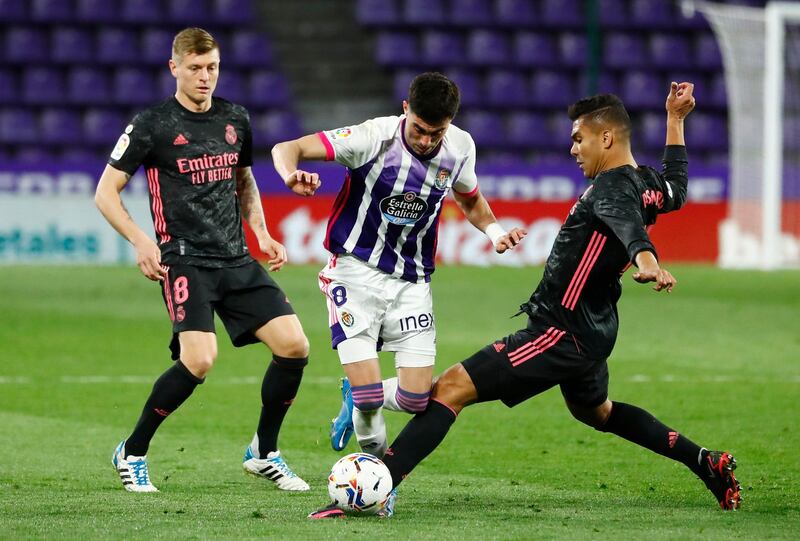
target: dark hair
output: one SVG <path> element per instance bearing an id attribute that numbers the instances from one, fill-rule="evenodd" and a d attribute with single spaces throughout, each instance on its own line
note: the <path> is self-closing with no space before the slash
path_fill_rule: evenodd
<path id="1" fill-rule="evenodd" d="M 581 117 L 586 117 L 585 122 L 589 123 L 602 127 L 609 126 L 613 126 L 619 129 L 629 139 L 632 127 L 630 118 L 620 98 L 613 94 L 603 94 L 584 98 L 570 106 L 567 113 L 571 121 L 574 121 Z"/>
<path id="2" fill-rule="evenodd" d="M 460 93 L 456 84 L 440 73 L 432 72 L 426 72 L 415 77 L 410 83 L 408 101 L 411 111 L 425 121 L 431 123 L 439 123 L 445 120 L 454 118 L 458 111 L 460 103 Z"/>

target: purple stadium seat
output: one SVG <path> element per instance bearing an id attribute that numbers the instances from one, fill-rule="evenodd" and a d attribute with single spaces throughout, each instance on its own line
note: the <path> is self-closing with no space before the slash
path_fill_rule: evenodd
<path id="1" fill-rule="evenodd" d="M 534 3 L 529 0 L 495 0 L 495 21 L 500 24 L 518 27 L 530 25 L 536 22 L 537 18 L 537 14 L 534 9 Z"/>
<path id="2" fill-rule="evenodd" d="M 0 21 L 5 22 L 22 22 L 29 20 L 29 16 L 27 7 L 28 3 L 27 0 L 0 0 Z"/>
<path id="3" fill-rule="evenodd" d="M 491 0 L 451 0 L 450 5 L 450 10 L 448 22 L 457 25 L 474 26 L 490 24 L 493 20 L 493 12 Z"/>
<path id="4" fill-rule="evenodd" d="M 657 68 L 690 68 L 693 62 L 691 53 L 689 43 L 685 37 L 679 34 L 669 33 L 653 33 L 649 38 L 649 48 L 651 65 Z"/>
<path id="5" fill-rule="evenodd" d="M 722 58 L 716 38 L 710 33 L 702 33 L 695 39 L 694 46 L 694 58 L 697 68 L 712 69 L 716 70 L 722 68 Z"/>
<path id="6" fill-rule="evenodd" d="M 161 0 L 124 0 L 121 5 L 122 8 L 120 14 L 123 21 L 138 23 L 150 23 L 162 21 L 164 16 L 164 7 Z"/>
<path id="7" fill-rule="evenodd" d="M 479 111 L 470 111 L 465 113 L 459 117 L 461 127 L 470 133 L 476 145 L 479 149 L 483 148 L 500 147 L 505 143 L 505 130 L 502 119 L 499 115 L 490 112 L 477 110 Z"/>
<path id="8" fill-rule="evenodd" d="M 34 104 L 42 104 L 57 103 L 61 101 L 64 85 L 63 73 L 60 70 L 52 68 L 35 66 L 25 69 L 22 76 L 22 99 L 25 103 Z"/>
<path id="9" fill-rule="evenodd" d="M 119 6 L 117 0 L 77 0 L 76 19 L 82 22 L 103 23 L 119 23 Z"/>
<path id="10" fill-rule="evenodd" d="M 68 72 L 67 79 L 67 98 L 70 103 L 77 104 L 103 104 L 108 102 L 111 98 L 108 76 L 105 70 L 88 67 L 78 66 L 73 68 Z"/>
<path id="11" fill-rule="evenodd" d="M 167 0 L 167 15 L 170 20 L 180 26 L 184 26 L 188 24 L 197 25 L 209 24 L 215 21 L 212 10 L 210 0 Z"/>
<path id="12" fill-rule="evenodd" d="M 165 99 L 170 96 L 173 96 L 176 92 L 176 80 L 168 69 L 160 69 L 156 71 L 156 100 Z"/>
<path id="13" fill-rule="evenodd" d="M 0 69 L 0 104 L 16 103 L 19 99 L 18 86 L 18 81 L 16 75 L 12 70 L 4 69 Z"/>
<path id="14" fill-rule="evenodd" d="M 686 125 L 686 141 L 688 149 L 707 150 L 722 150 L 728 147 L 727 127 L 723 117 L 709 114 L 702 112 L 696 112 L 692 114 L 691 122 Z"/>
<path id="15" fill-rule="evenodd" d="M 40 113 L 40 119 L 41 141 L 48 143 L 68 143 L 80 140 L 81 132 L 81 117 L 78 111 L 70 109 L 62 109 L 46 109 Z"/>
<path id="16" fill-rule="evenodd" d="M 615 76 L 612 72 L 605 71 L 600 73 L 596 82 L 596 87 L 590 88 L 590 82 L 588 73 L 581 73 L 578 78 L 576 91 L 579 96 L 585 96 L 597 94 L 603 94 L 610 93 L 619 95 L 619 86 Z"/>
<path id="17" fill-rule="evenodd" d="M 656 150 L 663 149 L 665 142 L 665 117 L 663 113 L 645 112 L 639 115 L 639 124 L 634 126 L 633 140 L 637 141 L 641 149 L 646 149 L 651 151 Z M 645 159 L 639 155 L 639 159 Z"/>
<path id="18" fill-rule="evenodd" d="M 509 114 L 506 122 L 507 130 L 507 144 L 514 147 L 526 149 L 545 148 L 552 146 L 552 138 L 546 118 L 542 114 L 522 111 L 516 111 Z"/>
<path id="19" fill-rule="evenodd" d="M 238 65 L 253 67 L 269 67 L 273 65 L 273 59 L 272 50 L 268 38 L 264 35 L 260 33 L 252 31 L 237 31 L 232 35 L 231 44 L 231 49 L 232 57 L 225 53 L 225 60 Z"/>
<path id="20" fill-rule="evenodd" d="M 88 31 L 75 27 L 65 26 L 55 28 L 51 34 L 51 51 L 50 58 L 55 62 L 68 64 L 81 63 L 90 63 L 94 58 L 94 41 L 93 36 Z"/>
<path id="21" fill-rule="evenodd" d="M 243 79 L 239 72 L 232 70 L 227 70 L 219 76 L 215 90 L 214 95 L 235 103 L 245 103 L 249 93 L 246 93 Z"/>
<path id="22" fill-rule="evenodd" d="M 391 25 L 396 23 L 399 19 L 399 12 L 395 0 L 358 0 L 356 7 L 356 18 L 359 23 L 363 25 L 373 26 L 382 25 Z"/>
<path id="23" fill-rule="evenodd" d="M 646 65 L 647 61 L 645 45 L 642 39 L 635 35 L 625 33 L 615 32 L 606 34 L 604 41 L 603 52 L 603 60 L 605 66 L 613 68 L 637 68 Z"/>
<path id="24" fill-rule="evenodd" d="M 514 107 L 523 107 L 530 103 L 531 94 L 525 77 L 521 72 L 503 69 L 490 71 L 486 79 L 486 89 L 487 103 L 492 106 L 499 107 L 509 106 Z"/>
<path id="25" fill-rule="evenodd" d="M 675 16 L 672 7 L 672 3 L 664 0 L 631 0 L 630 11 L 630 16 L 631 22 L 634 26 L 641 27 L 653 26 L 654 27 L 669 27 L 674 26 L 674 22 Z"/>
<path id="26" fill-rule="evenodd" d="M 31 3 L 31 17 L 34 21 L 51 22 L 63 22 L 73 20 L 73 2 L 70 0 L 33 0 Z"/>
<path id="27" fill-rule="evenodd" d="M 267 107 L 283 107 L 289 104 L 290 100 L 289 90 L 285 78 L 276 72 L 264 70 L 253 71 L 248 80 L 249 99 L 248 103 L 252 106 Z"/>
<path id="28" fill-rule="evenodd" d="M 400 69 L 398 70 L 394 70 L 393 95 L 394 99 L 397 101 L 407 100 L 409 87 L 412 80 L 419 72 L 417 69 Z M 463 102 L 463 95 L 462 97 L 462 104 Z"/>
<path id="29" fill-rule="evenodd" d="M 102 145 L 108 148 L 109 152 L 124 129 L 126 120 L 119 112 L 100 109 L 89 109 L 84 113 L 82 122 L 83 128 L 83 140 L 90 144 Z"/>
<path id="30" fill-rule="evenodd" d="M 720 107 L 726 107 L 728 102 L 727 94 L 727 90 L 724 73 L 720 72 L 713 75 L 709 86 L 709 105 Z"/>
<path id="31" fill-rule="evenodd" d="M 417 40 L 415 34 L 404 32 L 381 32 L 378 36 L 376 46 L 376 59 L 379 64 L 387 66 L 394 66 L 409 65 L 417 63 L 419 56 L 417 48 Z"/>
<path id="32" fill-rule="evenodd" d="M 558 55 L 553 38 L 549 33 L 539 33 L 531 31 L 522 31 L 516 33 L 514 40 L 514 61 L 518 66 L 531 67 L 547 67 L 552 66 L 558 63 Z"/>
<path id="33" fill-rule="evenodd" d="M 38 120 L 32 111 L 28 109 L 20 109 L 15 107 L 0 109 L 0 142 L 13 143 L 37 143 L 39 139 Z"/>
<path id="34" fill-rule="evenodd" d="M 509 41 L 503 33 L 486 30 L 474 30 L 469 34 L 467 50 L 470 63 L 477 65 L 502 65 L 512 60 L 510 53 Z"/>
<path id="35" fill-rule="evenodd" d="M 557 27 L 573 27 L 585 25 L 585 17 L 582 0 L 542 0 L 541 5 L 541 20 L 546 26 Z"/>
<path id="36" fill-rule="evenodd" d="M 531 93 L 531 100 L 534 105 L 548 107 L 552 107 L 563 111 L 572 103 L 577 100 L 578 96 L 575 83 L 571 74 L 565 72 L 547 71 L 542 70 L 536 72 L 532 75 L 530 83 Z"/>
<path id="37" fill-rule="evenodd" d="M 107 158 L 106 153 L 100 154 L 95 150 L 91 150 L 83 147 L 68 146 L 63 148 L 59 156 L 60 161 L 73 164 L 80 164 L 103 163 Z"/>
<path id="38" fill-rule="evenodd" d="M 462 34 L 454 32 L 440 31 L 433 30 L 425 32 L 422 36 L 421 45 L 421 61 L 428 66 L 456 66 L 462 64 L 465 58 L 465 49 Z"/>
<path id="39" fill-rule="evenodd" d="M 585 35 L 570 33 L 561 33 L 558 38 L 558 47 L 560 60 L 560 64 L 567 67 L 582 67 L 587 65 L 588 59 L 588 43 Z"/>
<path id="40" fill-rule="evenodd" d="M 268 147 L 282 141 L 296 138 L 302 135 L 302 130 L 297 118 L 293 113 L 286 111 L 274 111 L 254 116 L 252 124 L 254 144 L 254 148 L 259 148 Z"/>
<path id="41" fill-rule="evenodd" d="M 635 71 L 631 71 L 623 74 L 621 84 L 621 97 L 627 108 L 635 109 L 638 108 L 654 108 L 663 107 L 666 94 L 665 84 L 661 81 L 660 77 L 650 72 Z"/>
<path id="42" fill-rule="evenodd" d="M 148 28 L 141 34 L 141 42 L 142 60 L 146 63 L 153 65 L 157 65 L 166 67 L 171 56 L 172 44 L 174 37 L 173 32 L 162 29 Z"/>
<path id="43" fill-rule="evenodd" d="M 447 76 L 459 86 L 461 106 L 468 108 L 483 105 L 485 101 L 485 95 L 483 91 L 480 78 L 474 71 L 461 69 L 453 69 L 446 72 Z M 405 92 L 403 96 L 407 96 L 408 82 L 411 79 L 407 79 Z"/>
<path id="44" fill-rule="evenodd" d="M 800 116 L 787 116 L 783 118 L 783 133 L 785 151 L 795 151 L 800 150 Z"/>
<path id="45" fill-rule="evenodd" d="M 571 140 L 572 122 L 563 109 L 548 115 L 548 121 L 551 137 L 551 147 L 560 150 L 561 162 L 567 159 L 567 163 L 574 163 L 574 159 L 569 155 L 569 151 L 571 144 Z"/>
<path id="46" fill-rule="evenodd" d="M 44 31 L 27 27 L 6 27 L 5 46 L 5 60 L 15 62 L 37 62 L 47 60 L 49 49 L 47 35 Z"/>
<path id="47" fill-rule="evenodd" d="M 414 25 L 418 24 L 427 25 L 446 22 L 445 10 L 443 0 L 405 0 L 403 11 L 403 21 L 410 25 Z"/>
<path id="48" fill-rule="evenodd" d="M 628 19 L 628 8 L 627 3 L 623 0 L 599 0 L 599 19 L 600 23 L 603 28 L 620 28 L 626 26 Z"/>
<path id="49" fill-rule="evenodd" d="M 132 62 L 140 59 L 138 49 L 138 36 L 136 32 L 132 30 L 119 28 L 110 28 L 106 27 L 100 29 L 97 34 L 97 46 L 98 52 L 97 56 L 98 60 L 104 63 L 115 64 Z"/>
<path id="50" fill-rule="evenodd" d="M 236 24 L 245 23 L 251 23 L 257 16 L 251 0 L 214 0 L 213 7 L 214 20 L 218 23 Z"/>
<path id="51" fill-rule="evenodd" d="M 37 145 L 38 146 L 23 146 L 19 148 L 15 154 L 15 161 L 27 164 L 37 164 L 46 163 L 53 160 L 52 152 Z"/>
<path id="52" fill-rule="evenodd" d="M 114 92 L 113 96 L 115 103 L 127 105 L 149 105 L 158 98 L 155 93 L 153 73 L 149 70 L 123 67 L 116 70 L 113 77 L 113 84 Z"/>

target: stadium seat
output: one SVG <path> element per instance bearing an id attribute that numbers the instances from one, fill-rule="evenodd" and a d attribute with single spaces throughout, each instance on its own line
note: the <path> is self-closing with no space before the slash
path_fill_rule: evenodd
<path id="1" fill-rule="evenodd" d="M 73 19 L 73 4 L 72 0 L 33 0 L 31 3 L 31 16 L 32 20 L 40 22 L 65 22 Z"/>
<path id="2" fill-rule="evenodd" d="M 497 107 L 523 107 L 529 104 L 531 95 L 526 79 L 521 72 L 513 70 L 504 70 L 500 69 L 490 71 L 487 76 L 486 81 L 486 89 L 487 103 L 492 106 Z"/>
<path id="3" fill-rule="evenodd" d="M 509 43 L 504 33 L 487 30 L 475 30 L 470 33 L 468 39 L 467 52 L 470 62 L 475 65 L 487 66 L 488 65 L 495 66 L 505 64 L 512 60 Z"/>
<path id="4" fill-rule="evenodd" d="M 464 41 L 461 33 L 449 31 L 441 31 L 433 30 L 423 33 L 421 40 L 421 61 L 427 66 L 457 66 L 464 63 L 465 55 Z"/>
<path id="5" fill-rule="evenodd" d="M 413 65 L 418 61 L 419 55 L 417 48 L 417 40 L 414 34 L 406 32 L 381 32 L 378 36 L 376 46 L 376 59 L 379 64 L 387 66 L 394 66 Z"/>
<path id="6" fill-rule="evenodd" d="M 48 59 L 48 34 L 41 30 L 28 27 L 23 27 L 12 26 L 6 27 L 5 46 L 5 60 L 13 62 L 40 62 Z"/>
<path id="7" fill-rule="evenodd" d="M 495 10 L 495 21 L 499 24 L 517 27 L 524 27 L 535 24 L 537 18 L 537 14 L 534 7 L 534 3 L 529 0 L 495 0 L 494 4 Z"/>
<path id="8" fill-rule="evenodd" d="M 548 148 L 552 146 L 552 136 L 545 117 L 541 114 L 524 111 L 512 111 L 508 116 L 506 124 L 507 130 L 507 137 L 506 144 L 519 149 L 533 149 Z"/>
<path id="9" fill-rule="evenodd" d="M 571 75 L 567 73 L 563 72 L 541 70 L 534 73 L 531 78 L 531 102 L 535 105 L 543 107 L 549 107 L 563 111 L 565 108 L 578 99 L 578 95 L 575 83 Z"/>
<path id="10" fill-rule="evenodd" d="M 239 72 L 232 70 L 228 70 L 220 74 L 214 94 L 214 96 L 220 97 L 232 102 L 249 106 L 248 97 L 249 99 L 249 92 L 246 92 L 243 78 Z"/>
<path id="11" fill-rule="evenodd" d="M 632 34 L 617 32 L 605 34 L 603 52 L 603 64 L 608 67 L 615 68 L 626 68 L 624 69 L 644 67 L 647 63 L 646 50 L 642 37 Z"/>
<path id="12" fill-rule="evenodd" d="M 18 148 L 15 154 L 15 160 L 21 163 L 34 165 L 36 165 L 53 161 L 53 155 L 51 150 L 42 148 L 37 145 L 35 146 L 23 146 Z"/>
<path id="13" fill-rule="evenodd" d="M 450 69 L 445 74 L 459 86 L 461 102 L 462 107 L 467 108 L 484 105 L 485 101 L 485 97 L 480 78 L 476 72 L 466 69 Z M 407 91 L 410 78 L 406 78 L 405 87 L 403 97 L 407 96 Z"/>
<path id="14" fill-rule="evenodd" d="M 231 50 L 232 56 L 225 53 L 225 61 L 239 66 L 256 67 L 258 68 L 269 67 L 273 65 L 273 57 L 269 39 L 264 35 L 254 31 L 235 31 L 231 38 Z"/>
<path id="15" fill-rule="evenodd" d="M 81 66 L 76 66 L 69 70 L 67 77 L 67 99 L 70 103 L 91 105 L 107 103 L 111 97 L 110 92 L 109 79 L 106 71 L 101 69 Z"/>
<path id="16" fill-rule="evenodd" d="M 443 0 L 405 0 L 403 10 L 403 21 L 410 25 L 429 25 L 443 23 L 447 22 Z"/>
<path id="17" fill-rule="evenodd" d="M 649 51 L 651 66 L 658 68 L 687 68 L 693 66 L 693 56 L 690 49 L 689 42 L 681 34 L 667 33 L 654 33 L 649 38 Z"/>
<path id="18" fill-rule="evenodd" d="M 63 74 L 59 69 L 35 66 L 24 70 L 22 77 L 22 102 L 30 104 L 42 104 L 57 103 L 63 99 L 62 93 L 65 88 Z"/>
<path id="19" fill-rule="evenodd" d="M 559 60 L 561 65 L 573 68 L 586 66 L 588 59 L 588 43 L 585 35 L 570 32 L 560 34 L 558 37 Z"/>
<path id="20" fill-rule="evenodd" d="M 176 80 L 168 69 L 156 69 L 156 93 L 155 100 L 161 100 L 174 95 L 176 92 Z"/>
<path id="21" fill-rule="evenodd" d="M 150 70 L 135 68 L 124 67 L 116 70 L 113 76 L 113 95 L 115 103 L 140 106 L 149 105 L 157 99 L 154 87 L 154 78 Z"/>
<path id="22" fill-rule="evenodd" d="M 0 0 L 0 21 L 5 23 L 12 22 L 23 22 L 29 19 L 28 10 L 27 8 L 28 2 L 27 0 Z"/>
<path id="23" fill-rule="evenodd" d="M 471 135 L 478 149 L 484 148 L 499 147 L 505 143 L 505 129 L 501 117 L 497 114 L 485 111 L 478 110 L 476 111 L 469 111 L 460 116 L 460 127 L 468 131 Z"/>
<path id="24" fill-rule="evenodd" d="M 76 17 L 78 21 L 86 23 L 106 23 L 113 24 L 119 22 L 119 12 L 120 12 L 118 0 L 77 0 L 76 13 Z"/>
<path id="25" fill-rule="evenodd" d="M 566 28 L 581 27 L 585 25 L 586 18 L 583 6 L 584 2 L 580 0 L 542 0 L 541 5 L 541 21 L 545 26 Z"/>
<path id="26" fill-rule="evenodd" d="M 34 114 L 30 109 L 22 109 L 17 107 L 7 108 L 0 109 L 0 141 L 8 143 L 37 143 L 39 139 L 38 120 Z"/>
<path id="27" fill-rule="evenodd" d="M 140 60 L 138 45 L 139 40 L 136 31 L 128 29 L 103 27 L 97 32 L 97 58 L 100 62 L 110 64 L 130 63 Z"/>
<path id="28" fill-rule="evenodd" d="M 599 72 L 595 87 L 590 85 L 590 77 L 588 73 L 582 72 L 579 76 L 577 81 L 576 92 L 578 98 L 590 95 L 609 93 L 619 95 L 620 90 L 616 76 L 608 71 Z"/>
<path id="29" fill-rule="evenodd" d="M 93 145 L 101 145 L 107 148 L 110 153 L 116 141 L 124 130 L 126 121 L 131 120 L 124 118 L 118 111 L 114 110 L 96 109 L 88 109 L 84 114 L 82 120 L 82 128 L 83 140 Z"/>
<path id="30" fill-rule="evenodd" d="M 628 7 L 625 0 L 599 0 L 599 11 L 598 15 L 601 26 L 605 29 L 610 28 L 616 29 L 625 27 L 628 23 Z"/>
<path id="31" fill-rule="evenodd" d="M 694 52 L 693 56 L 695 64 L 698 68 L 718 70 L 722 68 L 722 58 L 716 38 L 711 33 L 703 33 L 698 35 L 694 42 Z"/>
<path id="32" fill-rule="evenodd" d="M 72 26 L 62 26 L 54 29 L 51 33 L 51 50 L 50 57 L 54 62 L 66 64 L 91 63 L 94 59 L 94 36 L 88 31 Z"/>
<path id="33" fill-rule="evenodd" d="M 558 55 L 555 44 L 551 34 L 531 31 L 522 31 L 515 34 L 514 41 L 514 62 L 521 67 L 547 67 L 552 66 L 558 63 Z"/>
<path id="34" fill-rule="evenodd" d="M 709 87 L 709 105 L 720 107 L 726 107 L 728 102 L 726 81 L 725 80 L 724 73 L 720 72 L 715 74 L 711 77 L 711 81 Z"/>
<path id="35" fill-rule="evenodd" d="M 134 23 L 151 23 L 162 22 L 165 12 L 162 0 L 124 0 L 121 5 L 120 17 L 122 21 Z"/>
<path id="36" fill-rule="evenodd" d="M 180 26 L 186 26 L 190 20 L 192 25 L 202 25 L 213 24 L 215 20 L 211 5 L 211 0 L 167 0 L 167 15 L 169 20 Z"/>
<path id="37" fill-rule="evenodd" d="M 634 127 L 634 140 L 641 146 L 638 150 L 650 152 L 664 148 L 665 141 L 665 115 L 661 113 L 651 112 L 644 112 L 639 115 L 639 120 Z M 639 158 L 637 153 L 637 160 Z"/>
<path id="38" fill-rule="evenodd" d="M 572 122 L 567 115 L 565 110 L 561 109 L 548 115 L 548 123 L 551 135 L 551 147 L 555 149 L 563 149 L 561 163 L 564 163 L 564 158 L 569 162 L 573 160 L 569 154 L 571 143 Z"/>
<path id="39" fill-rule="evenodd" d="M 252 22 L 257 16 L 253 8 L 252 0 L 213 0 L 213 8 L 214 20 L 218 23 L 234 25 L 235 24 L 247 24 Z"/>
<path id="40" fill-rule="evenodd" d="M 407 100 L 409 87 L 412 80 L 419 72 L 418 70 L 399 69 L 394 71 L 393 94 L 394 99 L 398 101 Z M 462 92 L 461 101 L 462 105 L 464 104 L 463 97 L 463 90 Z"/>
<path id="41" fill-rule="evenodd" d="M 667 92 L 666 85 L 659 76 L 651 72 L 641 71 L 630 71 L 622 75 L 621 86 L 621 98 L 624 102 L 627 108 L 633 109 L 642 108 L 654 108 L 663 107 Z"/>
<path id="42" fill-rule="evenodd" d="M 451 0 L 450 5 L 450 10 L 448 22 L 456 25 L 469 26 L 489 25 L 493 20 L 493 13 L 491 0 Z"/>
<path id="43" fill-rule="evenodd" d="M 172 44 L 174 37 L 174 33 L 165 29 L 147 28 L 141 35 L 141 44 L 142 60 L 148 64 L 161 66 L 166 69 L 168 61 L 171 56 Z"/>
<path id="44" fill-rule="evenodd" d="M 248 105 L 255 107 L 284 107 L 290 104 L 289 90 L 286 81 L 283 76 L 276 72 L 265 70 L 256 70 L 250 75 L 248 83 Z"/>
<path id="45" fill-rule="evenodd" d="M 19 98 L 18 89 L 18 80 L 14 71 L 7 69 L 0 69 L 0 104 L 16 103 Z"/>
<path id="46" fill-rule="evenodd" d="M 254 148 L 265 147 L 270 147 L 275 144 L 282 141 L 296 138 L 302 135 L 302 130 L 297 118 L 293 113 L 286 111 L 273 111 L 262 114 L 258 114 L 252 117 L 252 124 L 254 143 Z"/>
<path id="47" fill-rule="evenodd" d="M 399 11 L 395 0 L 358 0 L 356 7 L 356 19 L 360 24 L 369 26 L 388 25 L 396 24 L 399 19 Z"/>
<path id="48" fill-rule="evenodd" d="M 639 28 L 654 27 L 673 27 L 675 17 L 671 5 L 673 3 L 662 0 L 631 0 L 630 11 L 630 18 L 631 24 Z"/>
<path id="49" fill-rule="evenodd" d="M 721 117 L 703 112 L 694 111 L 692 115 L 691 121 L 687 123 L 685 136 L 688 149 L 707 150 L 722 150 L 727 149 L 728 145 L 727 128 L 725 120 Z"/>
<path id="50" fill-rule="evenodd" d="M 98 159 L 106 159 L 108 154 L 104 153 L 98 157 L 98 152 L 84 147 L 68 146 L 70 147 L 63 147 L 59 155 L 59 159 L 64 162 L 70 164 L 81 164 L 94 163 L 98 162 Z"/>
<path id="51" fill-rule="evenodd" d="M 784 152 L 789 151 L 796 151 L 800 150 L 800 116 L 796 115 L 791 115 L 783 117 L 783 128 Z"/>
<path id="52" fill-rule="evenodd" d="M 81 116 L 79 112 L 73 109 L 53 108 L 55 109 L 45 109 L 40 114 L 40 121 L 41 141 L 45 143 L 68 143 L 78 141 L 81 131 Z"/>

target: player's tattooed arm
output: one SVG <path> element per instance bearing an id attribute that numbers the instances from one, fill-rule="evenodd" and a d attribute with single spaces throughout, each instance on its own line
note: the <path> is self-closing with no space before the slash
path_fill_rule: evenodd
<path id="1" fill-rule="evenodd" d="M 255 234 L 258 241 L 260 251 L 268 256 L 269 271 L 278 271 L 287 261 L 287 254 L 284 246 L 270 236 L 267 227 L 260 196 L 251 167 L 237 168 L 237 194 L 243 217 Z"/>

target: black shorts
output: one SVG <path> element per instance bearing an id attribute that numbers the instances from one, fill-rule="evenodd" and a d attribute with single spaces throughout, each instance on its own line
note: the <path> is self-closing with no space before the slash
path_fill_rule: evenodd
<path id="1" fill-rule="evenodd" d="M 608 392 L 608 370 L 606 360 L 591 360 L 581 354 L 571 334 L 547 324 L 534 324 L 483 348 L 462 363 L 477 390 L 479 402 L 500 400 L 510 408 L 559 384 L 567 402 L 586 407 L 596 407 L 606 400 Z"/>
<path id="2" fill-rule="evenodd" d="M 215 311 L 222 320 L 234 346 L 238 347 L 258 342 L 253 332 L 276 317 L 295 313 L 293 308 L 280 288 L 256 260 L 237 267 L 211 268 L 180 264 L 168 267 L 167 278 L 162 283 L 162 293 L 173 327 L 173 334 L 170 346 L 173 359 L 178 359 L 180 354 L 178 333 L 185 331 L 198 331 L 215 332 L 214 315 Z"/>

